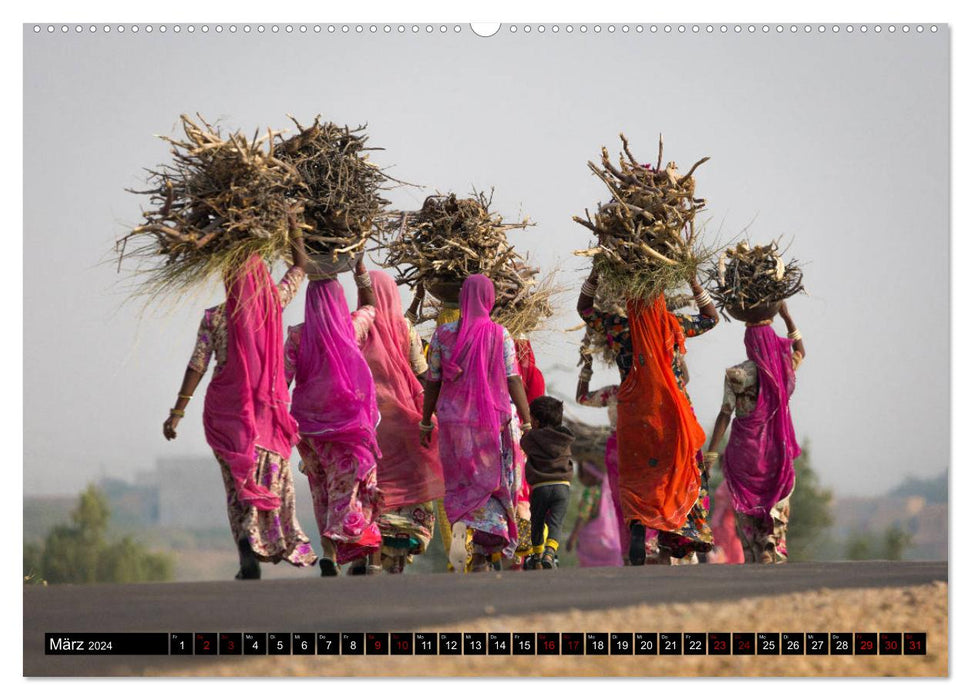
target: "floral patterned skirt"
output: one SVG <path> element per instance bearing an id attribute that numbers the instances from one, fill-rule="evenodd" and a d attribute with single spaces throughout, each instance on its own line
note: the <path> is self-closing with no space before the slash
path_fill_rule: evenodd
<path id="1" fill-rule="evenodd" d="M 381 547 L 382 538 L 376 520 L 378 495 L 376 463 L 372 454 L 368 463 L 361 463 L 360 453 L 339 443 L 325 441 L 313 436 L 303 436 L 298 446 L 303 462 L 303 470 L 308 478 L 315 515 L 321 538 L 330 540 L 335 544 L 337 564 L 341 564 L 367 556 Z"/>
<path id="2" fill-rule="evenodd" d="M 516 443 L 511 422 L 500 433 L 500 485 L 483 506 L 469 513 L 461 519 L 472 533 L 471 545 L 473 553 L 490 556 L 496 552 L 510 558 L 514 556 L 518 541 L 518 530 L 514 495 L 518 490 L 515 456 Z"/>
<path id="3" fill-rule="evenodd" d="M 740 540 L 746 563 L 783 563 L 787 561 L 786 535 L 790 511 L 789 496 L 772 507 L 769 519 L 735 512 L 736 530 Z"/>
<path id="4" fill-rule="evenodd" d="M 296 517 L 294 492 L 291 468 L 288 460 L 273 452 L 257 447 L 257 467 L 255 480 L 281 499 L 280 508 L 272 511 L 259 511 L 253 506 L 247 507 L 240 503 L 237 497 L 234 479 L 227 463 L 217 456 L 226 492 L 229 522 L 235 543 L 246 538 L 258 560 L 271 563 L 283 561 L 301 567 L 314 565 L 317 558 Z"/>
<path id="5" fill-rule="evenodd" d="M 424 553 L 433 536 L 436 523 L 435 502 L 429 502 L 410 505 L 383 511 L 376 520 L 383 539 L 381 551 L 383 556 L 394 557 L 405 555 L 418 555 Z"/>

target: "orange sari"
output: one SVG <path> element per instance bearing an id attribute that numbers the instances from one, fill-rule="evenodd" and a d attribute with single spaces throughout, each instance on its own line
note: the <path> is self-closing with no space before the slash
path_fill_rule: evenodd
<path id="1" fill-rule="evenodd" d="M 633 367 L 621 386 L 618 398 L 618 415 L 619 485 L 621 505 L 626 523 L 637 521 L 650 528 L 662 531 L 675 531 L 683 526 L 698 497 L 701 479 L 697 463 L 697 453 L 704 443 L 705 435 L 687 399 L 678 386 L 672 368 L 675 345 L 684 354 L 684 334 L 676 318 L 667 311 L 663 296 L 658 296 L 653 302 L 629 301 L 627 310 L 634 356 Z"/>

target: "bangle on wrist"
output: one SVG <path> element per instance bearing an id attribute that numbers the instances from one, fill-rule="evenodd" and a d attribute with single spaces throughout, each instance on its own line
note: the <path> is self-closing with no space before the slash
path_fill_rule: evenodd
<path id="1" fill-rule="evenodd" d="M 431 423 L 427 423 L 427 424 L 423 421 L 419 421 L 419 427 L 422 432 L 429 432 L 433 430 L 435 426 Z"/>
<path id="2" fill-rule="evenodd" d="M 185 414 L 184 410 L 182 410 L 174 408 L 170 409 L 170 416 L 176 416 L 180 417 L 180 418 L 185 416 Z"/>
<path id="3" fill-rule="evenodd" d="M 585 296 L 591 297 L 595 297 L 596 295 L 598 285 L 596 281 L 592 281 L 588 279 L 583 284 L 581 288 L 581 294 Z"/>
<path id="4" fill-rule="evenodd" d="M 694 294 L 695 301 L 699 309 L 712 304 L 712 298 L 709 292 L 703 289 L 701 292 Z"/>
<path id="5" fill-rule="evenodd" d="M 788 333 L 787 336 L 790 340 L 794 341 L 798 341 L 802 339 L 802 334 L 798 329 L 794 329 L 794 330 Z"/>

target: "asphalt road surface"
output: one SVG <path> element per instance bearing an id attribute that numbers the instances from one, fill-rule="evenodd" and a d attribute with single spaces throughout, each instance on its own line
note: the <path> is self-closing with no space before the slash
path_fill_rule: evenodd
<path id="1" fill-rule="evenodd" d="M 694 566 L 582 569 L 466 575 L 429 574 L 396 576 L 319 578 L 308 573 L 307 579 L 111 585 L 24 587 L 24 676 L 87 676 L 128 675 L 148 666 L 161 668 L 185 662 L 177 656 L 57 656 L 44 654 L 44 633 L 185 632 L 400 632 L 498 615 L 514 615 L 570 609 L 595 610 L 649 603 L 661 604 L 727 600 L 820 589 L 901 587 L 948 580 L 947 562 L 842 562 L 789 564 L 781 566 Z"/>

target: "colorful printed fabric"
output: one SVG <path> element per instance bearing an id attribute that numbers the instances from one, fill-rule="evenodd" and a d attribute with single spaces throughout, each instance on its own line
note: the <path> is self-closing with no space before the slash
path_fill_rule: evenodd
<path id="1" fill-rule="evenodd" d="M 779 564 L 787 561 L 786 535 L 790 511 L 789 496 L 778 503 L 771 509 L 769 520 L 740 513 L 735 513 L 736 528 L 746 563 Z"/>
<path id="2" fill-rule="evenodd" d="M 616 431 L 617 415 L 617 398 L 620 389 L 620 385 L 611 385 L 595 390 L 590 391 L 578 397 L 578 404 L 591 407 L 606 407 L 608 410 L 608 419 L 611 427 Z"/>
<path id="3" fill-rule="evenodd" d="M 225 303 L 205 310 L 197 334 L 197 339 L 188 366 L 201 374 L 206 374 L 211 358 L 215 356 L 216 364 L 215 372 L 219 372 L 226 361 L 227 349 L 227 329 Z M 298 267 L 291 267 L 277 285 L 281 308 L 285 308 L 293 299 L 306 276 L 304 271 Z"/>
<path id="4" fill-rule="evenodd" d="M 257 457 L 256 481 L 279 497 L 281 505 L 278 509 L 270 511 L 259 511 L 255 507 L 242 505 L 237 497 L 235 483 L 227 463 L 217 456 L 225 489 L 229 522 L 235 543 L 246 539 L 255 555 L 261 561 L 271 563 L 283 561 L 298 567 L 312 566 L 318 559 L 297 519 L 292 474 L 289 461 L 272 452 L 257 447 Z"/>
<path id="5" fill-rule="evenodd" d="M 436 519 L 434 502 L 430 502 L 416 504 L 390 509 L 383 509 L 376 520 L 383 539 L 381 551 L 383 556 L 394 557 L 405 555 L 419 555 L 424 553 L 432 538 L 434 533 Z"/>
<path id="6" fill-rule="evenodd" d="M 591 307 L 580 312 L 580 316 L 592 331 L 605 336 L 609 348 L 617 354 L 616 363 L 621 375 L 621 380 L 625 379 L 634 362 L 634 354 L 628 318 L 623 314 L 604 313 Z M 695 337 L 708 331 L 717 324 L 717 319 L 698 314 L 671 314 L 681 326 L 684 336 L 688 338 Z M 676 351 L 671 365 L 679 385 L 685 391 L 685 383 L 682 368 L 678 359 L 679 355 Z"/>
<path id="7" fill-rule="evenodd" d="M 303 461 L 303 470 L 309 481 L 315 515 L 321 538 L 330 540 L 335 543 L 337 564 L 341 564 L 367 556 L 381 547 L 382 537 L 376 519 L 378 507 L 377 469 L 373 454 L 370 460 L 360 461 L 358 457 L 370 455 L 368 451 L 355 451 L 340 443 L 325 441 L 311 435 L 303 437 L 297 447 Z"/>

